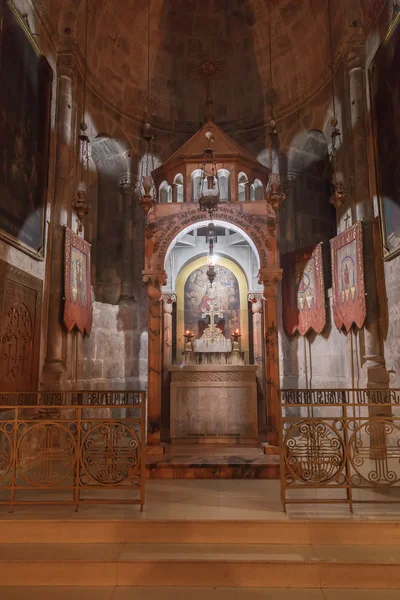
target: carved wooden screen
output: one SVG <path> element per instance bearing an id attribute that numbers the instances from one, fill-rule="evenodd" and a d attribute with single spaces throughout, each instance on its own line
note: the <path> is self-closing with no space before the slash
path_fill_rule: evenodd
<path id="1" fill-rule="evenodd" d="M 42 296 L 42 281 L 0 260 L 0 391 L 28 391 L 37 390 L 40 347 L 40 320 Z"/>

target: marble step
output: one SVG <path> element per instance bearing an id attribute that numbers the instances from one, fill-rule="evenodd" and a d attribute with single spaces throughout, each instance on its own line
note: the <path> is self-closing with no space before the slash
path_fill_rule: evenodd
<path id="1" fill-rule="evenodd" d="M 189 600 L 250 600 L 397 600 L 400 596 L 400 590 L 388 590 L 342 589 L 338 590 L 318 589 L 280 589 L 250 588 L 232 588 L 222 587 L 218 588 L 194 587 L 177 588 L 165 587 L 154 588 L 146 587 L 102 587 L 46 587 L 0 587 L 0 599 L 5 600 L 60 600 Z"/>
<path id="2" fill-rule="evenodd" d="M 387 521 L 349 520 L 277 520 L 273 521 L 189 520 L 176 521 L 164 520 L 146 520 L 134 509 L 123 518 L 86 519 L 68 509 L 69 518 L 57 519 L 26 519 L 18 513 L 3 515 L 0 528 L 0 544 L 54 543 L 69 544 L 103 543 L 108 544 L 135 543 L 236 544 L 262 544 L 369 545 L 400 545 L 400 523 Z"/>
<path id="3" fill-rule="evenodd" d="M 100 587 L 141 586 L 148 587 L 233 587 L 339 589 L 345 588 L 386 589 L 400 589 L 400 546 L 292 545 L 242 544 L 129 544 L 0 544 L 0 580 L 3 586 L 96 586 Z"/>

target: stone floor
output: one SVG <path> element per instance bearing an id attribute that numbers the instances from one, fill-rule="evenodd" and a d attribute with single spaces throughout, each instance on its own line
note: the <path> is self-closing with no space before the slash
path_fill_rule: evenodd
<path id="1" fill-rule="evenodd" d="M 17 588 L 0 588 L 0 596 L 2 600 L 64 600 L 214 600 L 399 600 L 399 590 L 348 590 L 280 589 L 212 588 L 143 588 L 139 587 L 95 588 Z"/>
<path id="2" fill-rule="evenodd" d="M 280 480 L 178 480 L 148 480 L 146 487 L 146 503 L 142 514 L 137 506 L 121 505 L 83 505 L 76 514 L 72 506 L 17 506 L 11 515 L 7 506 L 0 506 L 0 519 L 29 519 L 36 518 L 77 520 L 121 518 L 131 520 L 214 520 L 283 521 L 311 519 L 322 520 L 330 519 L 373 520 L 387 520 L 391 521 L 400 519 L 400 501 L 396 504 L 375 504 L 374 500 L 382 500 L 386 496 L 383 492 L 368 495 L 369 502 L 354 505 L 354 511 L 351 515 L 346 504 L 324 504 L 314 505 L 309 503 L 288 505 L 287 513 L 283 512 L 280 497 Z M 310 490 L 307 496 L 322 497 L 321 493 Z M 305 497 L 305 492 L 298 491 L 297 495 L 298 499 Z M 338 497 L 332 493 L 333 500 Z"/>
<path id="3" fill-rule="evenodd" d="M 347 590 L 281 589 L 211 588 L 143 588 L 139 587 L 95 588 L 17 588 L 0 588 L 0 596 L 2 600 L 64 600 L 339 600 L 399 600 L 399 590 Z"/>

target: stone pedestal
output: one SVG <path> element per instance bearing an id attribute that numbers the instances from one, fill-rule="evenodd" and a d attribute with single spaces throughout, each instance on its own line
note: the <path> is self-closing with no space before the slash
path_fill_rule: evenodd
<path id="1" fill-rule="evenodd" d="M 176 366 L 168 367 L 171 374 L 171 406 L 170 429 L 172 442 L 199 443 L 242 443 L 256 442 L 258 433 L 257 412 L 257 394 L 256 377 L 257 367 L 253 366 L 207 365 L 187 365 L 183 367 Z"/>

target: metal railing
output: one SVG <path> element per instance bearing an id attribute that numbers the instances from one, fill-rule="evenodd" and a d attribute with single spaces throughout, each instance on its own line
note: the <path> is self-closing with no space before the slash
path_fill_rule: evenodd
<path id="1" fill-rule="evenodd" d="M 2 401 L 0 408 L 0 504 L 8 504 L 13 509 L 14 505 L 25 504 L 73 504 L 77 508 L 81 503 L 139 504 L 142 509 L 145 501 L 145 447 L 146 401 L 145 392 L 118 391 L 106 392 L 84 392 L 45 392 L 26 394 L 0 394 Z M 29 398 L 30 403 L 22 403 Z"/>
<path id="2" fill-rule="evenodd" d="M 121 390 L 103 390 L 89 391 L 79 390 L 77 391 L 51 391 L 29 392 L 0 392 L 0 406 L 33 406 L 37 405 L 58 406 L 84 405 L 101 406 L 115 406 L 136 405 L 141 402 L 142 396 L 145 392 L 139 391 Z"/>
<path id="3" fill-rule="evenodd" d="M 281 495 L 284 511 L 288 504 L 347 503 L 351 511 L 354 503 L 400 503 L 400 389 L 381 389 L 377 390 L 363 389 L 320 389 L 316 390 L 280 390 L 281 408 Z"/>

